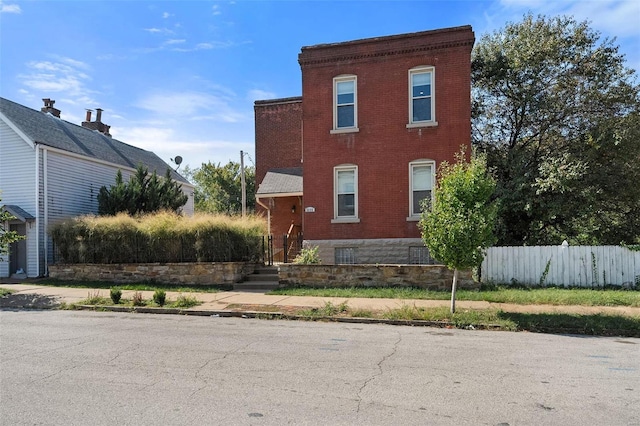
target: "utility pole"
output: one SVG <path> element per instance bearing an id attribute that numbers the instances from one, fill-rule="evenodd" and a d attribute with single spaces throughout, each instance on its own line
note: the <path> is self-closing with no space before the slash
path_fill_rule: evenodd
<path id="1" fill-rule="evenodd" d="M 240 152 L 241 159 L 240 160 L 241 178 L 241 182 L 242 204 L 242 217 L 245 218 L 246 216 L 246 186 L 245 177 L 244 158 L 244 154 L 242 150 Z"/>

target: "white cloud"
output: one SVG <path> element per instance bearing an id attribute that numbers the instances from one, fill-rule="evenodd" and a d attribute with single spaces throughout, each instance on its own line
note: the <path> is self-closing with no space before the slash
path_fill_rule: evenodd
<path id="1" fill-rule="evenodd" d="M 90 68 L 86 63 L 69 58 L 63 57 L 57 57 L 55 61 L 32 61 L 26 64 L 26 71 L 18 75 L 18 78 L 27 89 L 36 91 L 45 96 L 52 96 L 59 92 L 78 101 L 90 101 L 94 91 L 87 88 L 86 83 L 91 81 L 91 77 L 84 71 Z"/>
<path id="2" fill-rule="evenodd" d="M 186 40 L 184 39 L 170 39 L 166 41 L 165 42 L 166 45 L 181 44 L 186 42 Z"/>
<path id="3" fill-rule="evenodd" d="M 144 28 L 143 30 L 150 33 L 155 34 L 160 34 L 171 35 L 175 32 L 167 28 L 157 28 L 154 27 L 150 28 Z"/>
<path id="4" fill-rule="evenodd" d="M 165 12 L 162 14 L 162 18 L 165 19 L 166 19 L 172 16 L 173 15 L 167 12 Z"/>
<path id="5" fill-rule="evenodd" d="M 213 94 L 197 92 L 177 92 L 173 93 L 165 92 L 159 92 L 150 95 L 138 101 L 135 105 L 150 112 L 164 120 L 170 120 L 183 119 L 198 121 L 206 120 L 230 123 L 235 123 L 245 119 L 245 115 L 231 107 L 230 103 L 231 99 L 221 94 Z"/>
<path id="6" fill-rule="evenodd" d="M 183 168 L 188 165 L 193 168 L 198 167 L 203 163 L 211 161 L 215 163 L 219 162 L 223 163 L 238 156 L 241 149 L 251 153 L 253 149 L 252 143 L 242 143 L 216 138 L 208 139 L 197 137 L 184 141 L 184 133 L 180 138 L 174 130 L 161 126 L 142 125 L 144 126 L 124 127 L 113 126 L 110 131 L 115 139 L 155 153 L 171 165 L 170 159 L 178 155 L 183 157 Z"/>
<path id="7" fill-rule="evenodd" d="M 219 5 L 214 5 L 212 8 L 212 14 L 215 16 L 221 15 L 222 12 L 220 10 Z"/>
<path id="8" fill-rule="evenodd" d="M 249 91 L 247 95 L 247 99 L 252 102 L 256 101 L 257 100 L 262 100 L 273 99 L 277 97 L 275 93 L 268 91 L 258 89 L 254 89 Z"/>
<path id="9" fill-rule="evenodd" d="M 180 47 L 172 48 L 171 51 L 182 52 L 190 52 L 204 50 L 218 49 L 222 49 L 236 46 L 241 43 L 237 43 L 228 41 L 225 42 L 221 41 L 214 41 L 210 42 L 205 42 L 199 43 L 192 47 Z M 244 42 L 240 44 L 245 44 Z"/>
<path id="10" fill-rule="evenodd" d="M 22 11 L 19 5 L 15 4 L 5 4 L 1 2 L 0 3 L 0 13 L 9 13 L 20 14 Z"/>

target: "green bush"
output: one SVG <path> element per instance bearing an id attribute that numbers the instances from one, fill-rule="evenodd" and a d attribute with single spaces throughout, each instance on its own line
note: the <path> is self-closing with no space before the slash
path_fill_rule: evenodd
<path id="1" fill-rule="evenodd" d="M 186 296 L 181 294 L 172 305 L 173 307 L 178 308 L 188 308 L 199 305 L 200 303 L 195 296 Z"/>
<path id="2" fill-rule="evenodd" d="M 313 247 L 304 247 L 300 252 L 294 259 L 293 262 L 296 264 L 320 264 L 321 260 L 318 253 L 318 245 Z"/>
<path id="3" fill-rule="evenodd" d="M 153 302 L 160 306 L 164 306 L 164 305 L 166 301 L 166 293 L 165 291 L 161 289 L 156 289 L 153 295 Z"/>
<path id="4" fill-rule="evenodd" d="M 122 292 L 119 288 L 115 287 L 114 287 L 110 289 L 110 297 L 113 303 L 115 304 L 119 304 L 120 300 L 121 300 Z"/>

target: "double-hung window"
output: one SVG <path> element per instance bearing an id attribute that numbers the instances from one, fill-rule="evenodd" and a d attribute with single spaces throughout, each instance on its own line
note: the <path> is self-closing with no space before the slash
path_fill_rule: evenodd
<path id="1" fill-rule="evenodd" d="M 435 118 L 435 110 L 434 81 L 435 73 L 433 67 L 420 67 L 409 70 L 409 127 L 437 125 Z"/>
<path id="2" fill-rule="evenodd" d="M 409 208 L 410 214 L 408 219 L 417 220 L 421 214 L 423 201 L 430 205 L 432 198 L 432 192 L 434 180 L 435 163 L 430 160 L 420 160 L 409 163 L 409 177 L 410 185 Z"/>
<path id="3" fill-rule="evenodd" d="M 334 168 L 334 222 L 358 222 L 358 195 L 357 190 L 358 186 L 357 171 L 357 166 L 350 165 L 339 166 Z"/>
<path id="4" fill-rule="evenodd" d="M 357 131 L 357 80 L 356 76 L 343 76 L 334 78 L 334 119 L 333 132 Z"/>

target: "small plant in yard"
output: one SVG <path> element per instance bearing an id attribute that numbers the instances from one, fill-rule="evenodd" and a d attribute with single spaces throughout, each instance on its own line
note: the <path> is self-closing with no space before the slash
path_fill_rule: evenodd
<path id="1" fill-rule="evenodd" d="M 115 287 L 114 287 L 110 289 L 110 295 L 111 301 L 115 304 L 119 304 L 122 296 L 122 292 L 119 288 Z"/>
<path id="2" fill-rule="evenodd" d="M 132 300 L 132 305 L 135 306 L 144 306 L 145 304 L 143 297 L 141 292 L 136 291 L 133 295 Z"/>
<path id="3" fill-rule="evenodd" d="M 296 264 L 321 264 L 321 260 L 318 253 L 318 246 L 314 246 L 312 247 L 308 246 L 303 248 L 298 255 L 294 258 L 293 262 Z"/>
<path id="4" fill-rule="evenodd" d="M 314 308 L 302 310 L 298 314 L 302 316 L 313 317 L 328 317 L 335 316 L 341 314 L 345 314 L 349 312 L 349 308 L 347 302 L 343 302 L 338 305 L 334 305 L 331 301 L 327 301 L 323 307 L 319 308 Z"/>
<path id="5" fill-rule="evenodd" d="M 179 295 L 175 302 L 172 303 L 171 306 L 177 308 L 188 308 L 199 305 L 200 303 L 195 296 L 187 296 L 180 294 L 182 295 Z"/>
<path id="6" fill-rule="evenodd" d="M 156 289 L 153 295 L 153 302 L 160 306 L 164 306 L 166 301 L 166 293 L 165 291 L 161 289 Z"/>
<path id="7" fill-rule="evenodd" d="M 106 304 L 106 299 L 99 294 L 101 293 L 97 290 L 92 293 L 88 291 L 88 296 L 86 300 L 83 302 L 88 305 L 97 305 Z"/>

